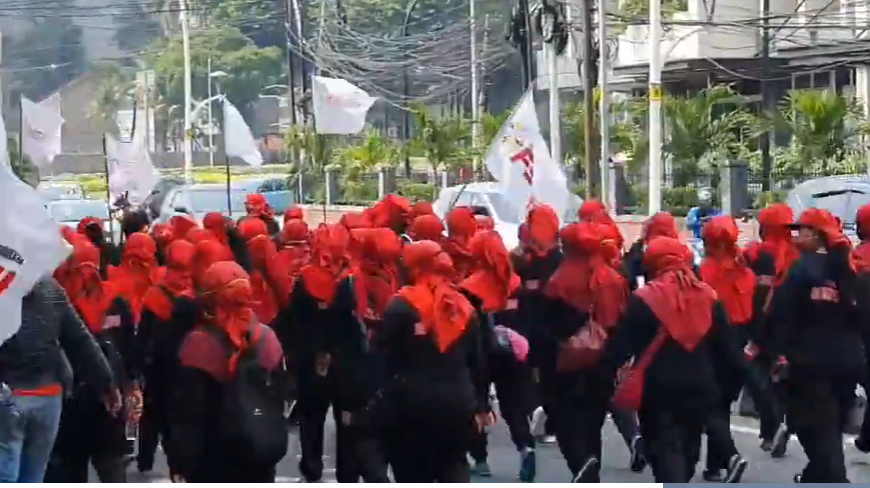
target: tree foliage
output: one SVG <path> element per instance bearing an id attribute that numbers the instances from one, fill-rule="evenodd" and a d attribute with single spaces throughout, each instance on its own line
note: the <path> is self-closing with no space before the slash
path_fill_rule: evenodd
<path id="1" fill-rule="evenodd" d="M 98 81 L 98 87 L 96 95 L 88 108 L 89 116 L 96 124 L 100 132 L 116 135 L 119 130 L 117 116 L 118 111 L 128 107 L 130 99 L 130 92 L 133 88 L 134 74 L 132 70 L 126 69 L 117 63 L 111 62 L 96 63 L 91 69 L 91 73 Z"/>
<path id="2" fill-rule="evenodd" d="M 286 16 L 286 2 L 282 0 L 205 0 L 197 3 L 199 7 L 205 15 L 210 25 L 224 27 L 234 27 L 239 29 L 241 33 L 249 38 L 259 47 L 277 47 L 281 49 L 286 49 L 286 40 L 284 27 Z"/>
<path id="3" fill-rule="evenodd" d="M 345 147 L 340 150 L 337 158 L 344 166 L 346 173 L 351 176 L 374 173 L 379 167 L 391 167 L 397 164 L 401 155 L 401 150 L 395 143 L 385 136 L 381 130 L 372 128 L 366 131 L 362 138 L 355 144 Z"/>
<path id="4" fill-rule="evenodd" d="M 416 131 L 412 143 L 422 151 L 434 171 L 469 163 L 473 153 L 471 146 L 471 124 L 468 119 L 452 116 L 435 116 L 426 106 L 416 105 L 412 110 Z"/>

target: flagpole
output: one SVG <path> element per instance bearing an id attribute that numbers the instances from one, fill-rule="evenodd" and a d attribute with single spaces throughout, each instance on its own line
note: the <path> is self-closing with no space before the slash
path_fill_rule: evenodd
<path id="1" fill-rule="evenodd" d="M 233 211 L 231 192 L 231 178 L 230 157 L 227 152 L 226 148 L 227 146 L 226 141 L 227 133 L 226 128 L 225 105 L 227 102 L 225 97 L 220 97 L 221 109 L 219 113 L 221 131 L 223 136 L 223 145 L 225 172 L 225 177 L 226 193 L 228 213 L 229 217 L 232 217 Z M 211 79 L 209 79 L 209 83 L 211 83 Z"/>
<path id="2" fill-rule="evenodd" d="M 18 148 L 18 152 L 19 160 L 17 164 L 19 171 L 23 172 L 24 153 L 23 144 L 24 119 L 22 99 L 20 97 L 19 102 L 19 119 Z"/>
<path id="3" fill-rule="evenodd" d="M 110 238 L 113 243 L 115 242 L 114 223 L 112 212 L 111 192 L 110 183 L 108 151 L 107 150 L 107 138 L 105 132 L 102 137 L 102 146 L 104 158 L 104 168 L 107 187 L 106 188 L 107 206 L 107 210 L 109 217 L 109 222 Z"/>

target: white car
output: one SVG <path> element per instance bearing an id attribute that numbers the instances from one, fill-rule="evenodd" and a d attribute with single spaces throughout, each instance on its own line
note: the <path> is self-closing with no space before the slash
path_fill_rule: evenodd
<path id="1" fill-rule="evenodd" d="M 509 249 L 515 248 L 519 243 L 519 230 L 524 214 L 525 203 L 510 201 L 501 191 L 497 183 L 485 182 L 476 182 L 442 189 L 437 200 L 433 204 L 434 212 L 443 220 L 451 206 L 467 206 L 472 207 L 476 214 L 489 216 L 494 220 L 496 232 L 500 234 L 505 245 Z M 580 197 L 572 194 L 572 200 L 566 213 L 562 218 L 562 224 L 576 222 L 578 218 L 577 213 L 583 201 Z"/>
<path id="2" fill-rule="evenodd" d="M 245 203 L 247 195 L 251 193 L 244 184 L 231 184 L 230 193 L 231 213 L 228 209 L 227 189 L 225 184 L 196 184 L 194 185 L 174 187 L 168 192 L 162 204 L 160 214 L 154 223 L 168 223 L 173 216 L 184 213 L 193 216 L 197 222 L 201 222 L 206 214 L 214 212 L 229 216 L 236 220 L 246 215 Z M 279 228 L 283 227 L 283 219 L 276 218 Z"/>
<path id="3" fill-rule="evenodd" d="M 103 223 L 104 234 L 108 236 L 113 233 L 113 241 L 117 242 L 120 234 L 120 224 L 116 222 L 110 223 L 108 207 L 105 200 L 75 199 L 63 199 L 46 202 L 46 206 L 55 221 L 64 226 L 76 229 L 81 220 L 88 217 L 94 217 L 100 219 Z"/>

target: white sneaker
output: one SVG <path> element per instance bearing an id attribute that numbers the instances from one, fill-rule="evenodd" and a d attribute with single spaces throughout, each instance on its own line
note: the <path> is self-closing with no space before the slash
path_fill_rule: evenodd
<path id="1" fill-rule="evenodd" d="M 531 417 L 530 428 L 532 435 L 537 438 L 541 437 L 545 435 L 545 424 L 547 419 L 547 415 L 542 407 L 538 407 L 533 413 Z"/>

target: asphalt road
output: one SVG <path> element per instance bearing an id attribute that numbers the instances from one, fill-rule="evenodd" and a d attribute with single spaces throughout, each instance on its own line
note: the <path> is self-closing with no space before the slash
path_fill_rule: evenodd
<path id="1" fill-rule="evenodd" d="M 793 475 L 802 469 L 806 460 L 800 445 L 794 438 L 791 442 L 786 457 L 775 460 L 759 449 L 757 424 L 755 420 L 734 416 L 732 420 L 732 431 L 739 451 L 750 462 L 743 479 L 743 483 L 791 483 Z M 603 482 L 626 483 L 653 482 L 652 477 L 648 469 L 643 473 L 635 474 L 628 469 L 628 451 L 612 423 L 607 422 L 603 430 L 604 443 L 602 465 L 602 478 Z M 487 478 L 473 478 L 473 482 L 496 483 L 515 482 L 519 460 L 504 424 L 499 424 L 491 430 L 489 448 L 492 476 Z M 570 476 L 557 446 L 538 446 L 538 482 L 570 482 Z M 844 439 L 849 477 L 852 482 L 870 483 L 870 455 L 862 454 L 853 447 L 851 436 Z M 278 467 L 278 482 L 302 482 L 297 467 L 299 449 L 295 434 L 291 439 L 291 451 Z M 131 482 L 169 483 L 168 472 L 163 456 L 159 454 L 155 471 L 143 475 L 136 472 L 135 464 L 129 468 Z M 327 452 L 331 453 L 332 433 L 331 416 L 328 416 Z M 333 469 L 327 469 L 323 482 L 335 482 Z M 702 482 L 703 457 L 694 481 Z M 327 454 L 326 461 L 327 468 L 333 467 L 333 458 Z M 91 480 L 96 483 L 96 477 L 92 472 Z"/>

